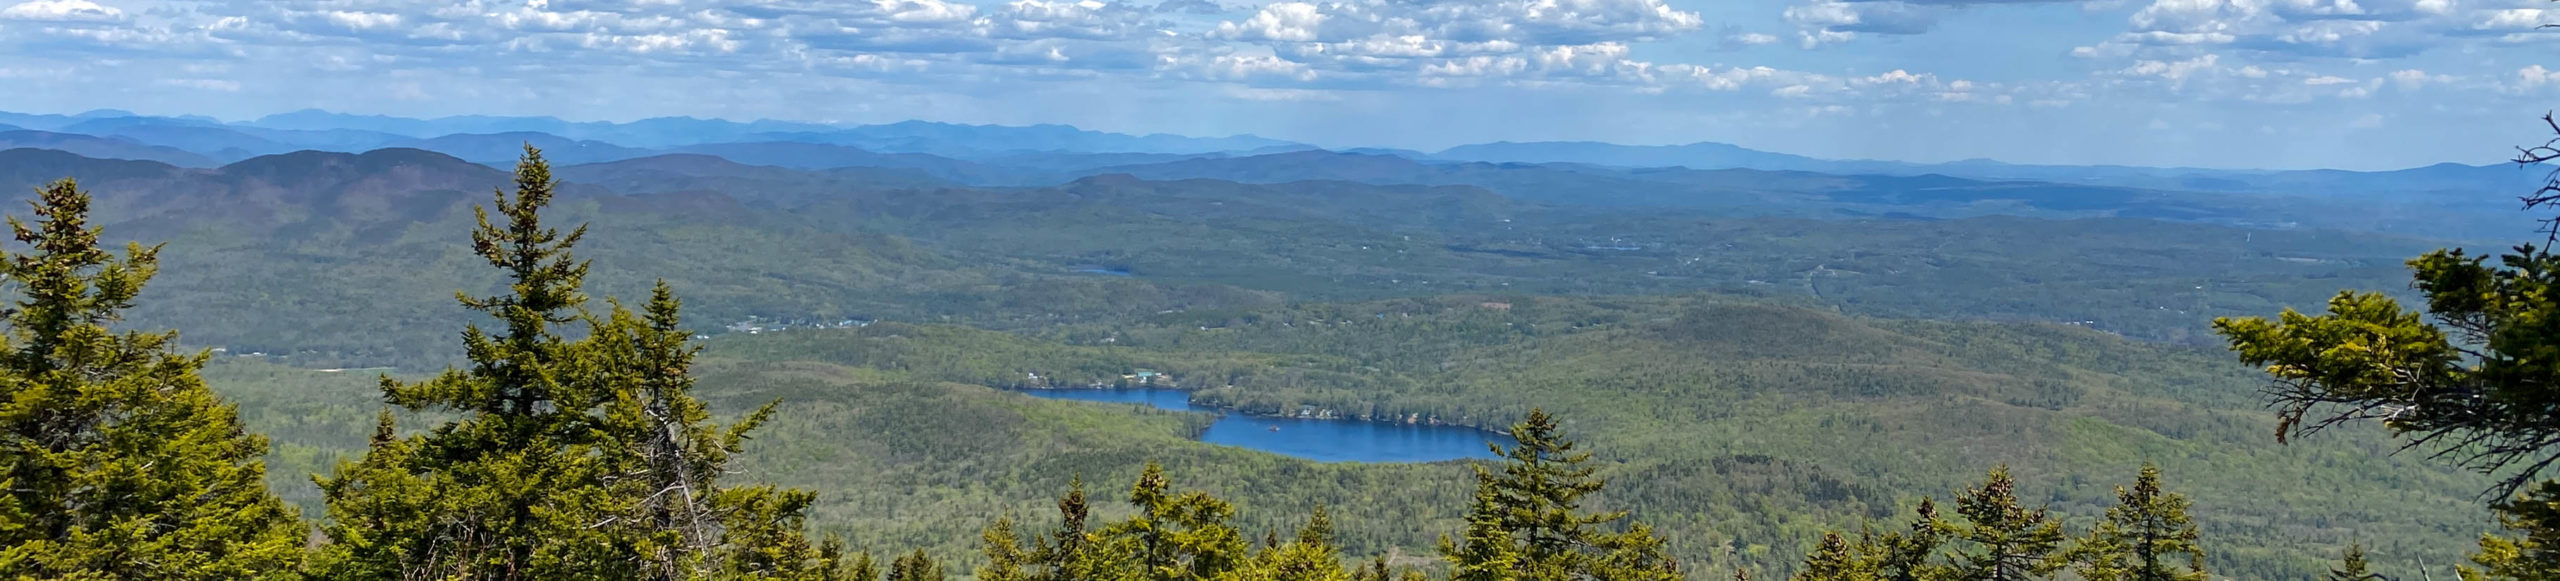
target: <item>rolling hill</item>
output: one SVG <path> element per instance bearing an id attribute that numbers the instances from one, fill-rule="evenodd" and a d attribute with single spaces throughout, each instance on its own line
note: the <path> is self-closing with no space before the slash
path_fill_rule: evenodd
<path id="1" fill-rule="evenodd" d="M 1692 570 L 1750 569 L 1771 576 L 1790 571 L 1822 531 L 1895 514 L 1923 495 L 1944 498 L 1994 464 L 2010 464 L 2030 497 L 2083 527 L 2112 501 L 2111 490 L 2145 459 L 2162 464 L 2174 489 L 2193 497 L 2217 574 L 2250 579 L 2312 578 L 2345 543 L 2358 540 L 2377 553 L 2438 563 L 2455 555 L 2488 518 L 2471 499 L 2487 480 L 2401 455 L 2378 430 L 2352 429 L 2282 447 L 2267 440 L 2273 421 L 2257 408 L 2255 373 L 2210 352 L 2140 344 L 2069 326 L 1884 320 L 1842 316 L 1798 303 L 1713 295 L 1638 299 L 1454 296 L 1166 314 L 1126 322 L 1067 325 L 1033 336 L 948 326 L 879 323 L 860 328 L 731 335 L 709 341 L 698 390 L 726 414 L 778 399 L 784 412 L 751 445 L 744 472 L 757 479 L 822 491 L 816 524 L 868 547 L 921 547 L 964 564 L 973 562 L 972 531 L 999 516 L 1038 517 L 1072 477 L 1108 490 L 1157 459 L 1181 482 L 1238 501 L 1247 531 L 1286 530 L 1307 505 L 1329 505 L 1352 554 L 1427 555 L 1432 538 L 1458 528 L 1470 472 L 1461 464 L 1325 464 L 1187 440 L 1207 417 L 1114 405 L 1040 400 L 996 390 L 1034 376 L 1069 385 L 1151 368 L 1196 391 L 1196 400 L 1257 412 L 1317 408 L 1357 418 L 1412 415 L 1465 424 L 1500 425 L 1535 405 L 1561 414 L 1613 483 L 1597 506 L 1627 509 L 1660 528 Z M 278 439 L 276 481 L 307 507 L 312 493 L 293 479 L 363 445 L 375 395 L 365 375 L 289 369 L 233 358 L 211 374 L 254 425 Z"/>

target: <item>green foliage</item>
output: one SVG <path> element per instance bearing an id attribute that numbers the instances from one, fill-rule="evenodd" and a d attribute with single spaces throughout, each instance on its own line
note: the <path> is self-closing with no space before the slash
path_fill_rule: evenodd
<path id="1" fill-rule="evenodd" d="M 306 528 L 263 484 L 267 441 L 245 431 L 234 409 L 220 401 L 197 374 L 207 357 L 172 352 L 176 333 L 111 332 L 157 270 L 158 248 L 132 245 L 120 257 L 99 246 L 99 230 L 89 224 L 90 197 L 68 178 L 39 190 L 34 224 L 8 219 L 14 238 L 30 247 L 0 259 L 0 273 L 19 295 L 6 311 L 6 350 L 0 350 L 0 491 L 0 576 L 22 579 L 190 580 L 291 578 L 300 560 Z"/>
<path id="2" fill-rule="evenodd" d="M 2516 498 L 2496 506 L 2502 524 L 2515 535 L 2483 534 L 2479 541 L 2479 550 L 2471 557 L 2476 567 L 2464 567 L 2459 570 L 2464 581 L 2502 580 L 2523 581 L 2545 581 L 2560 579 L 2560 483 L 2546 481 Z"/>
<path id="3" fill-rule="evenodd" d="M 2336 568 L 2331 569 L 2324 578 L 2327 581 L 2367 581 L 2371 576 L 2361 542 L 2350 545 L 2342 555 L 2340 563 Z"/>
<path id="4" fill-rule="evenodd" d="M 2560 449 L 2544 445 L 2560 435 L 2560 419 L 2546 412 L 2560 396 L 2546 379 L 2560 369 L 2560 304 L 2560 256 L 2527 244 L 2502 257 L 2502 267 L 2487 267 L 2484 256 L 2467 256 L 2460 250 L 2437 250 L 2409 262 L 2428 307 L 2425 313 L 2404 310 L 2397 301 L 2377 293 L 2342 292 L 2329 302 L 2326 314 L 2314 316 L 2288 310 L 2274 323 L 2261 318 L 2224 318 L 2214 323 L 2243 361 L 2263 367 L 2276 381 L 2270 394 L 2285 421 L 2277 427 L 2279 440 L 2346 421 L 2378 419 L 2398 434 L 2485 472 L 2511 471 L 2504 488 L 2510 492 L 2530 482 L 2542 468 L 2560 460 Z"/>
<path id="5" fill-rule="evenodd" d="M 2518 245 L 2491 266 L 2486 255 L 2470 255 L 2461 249 L 2439 249 L 2407 261 L 2417 291 L 2425 298 L 2425 312 L 2405 310 L 2397 301 L 2376 293 L 2339 292 L 2320 316 L 2285 310 L 2275 322 L 2256 317 L 2218 319 L 2213 323 L 2242 361 L 2262 367 L 2275 381 L 2268 394 L 2282 419 L 2275 433 L 2279 441 L 2337 424 L 2377 420 L 2412 447 L 2432 449 L 2435 457 L 2503 477 L 2497 490 L 2512 495 L 2542 481 L 2523 495 L 2494 507 L 2505 525 L 2523 536 L 2483 535 L 2473 559 L 2481 568 L 2463 570 L 2466 578 L 2550 579 L 2560 575 L 2560 557 L 2541 548 L 2551 541 L 2560 483 L 2543 480 L 2545 471 L 2560 461 L 2559 389 L 2550 379 L 2560 373 L 2560 258 L 2549 244 L 2560 244 L 2558 233 L 2544 246 Z M 2523 199 L 2527 209 L 2560 207 L 2560 182 L 2547 182 Z M 2533 166 L 2552 160 L 2550 145 L 2521 149 L 2517 163 Z"/>
<path id="6" fill-rule="evenodd" d="M 2396 262 L 2440 243 L 2317 229 L 2257 230 L 2133 219 L 2047 220 L 1995 216 L 1935 221 L 1817 219 L 1861 214 L 1762 215 L 1761 211 L 1538 205 L 1472 189 L 1325 183 L 1247 185 L 1213 181 L 1088 183 L 1050 188 L 910 190 L 850 184 L 839 175 L 812 174 L 799 185 L 714 175 L 675 180 L 608 172 L 683 173 L 636 162 L 561 174 L 575 181 L 552 214 L 593 224 L 591 293 L 637 297 L 659 278 L 684 288 L 697 317 L 725 325 L 751 316 L 831 322 L 853 319 L 954 323 L 1015 330 L 1138 319 L 1167 310 L 1254 309 L 1289 303 L 1357 301 L 1461 292 L 1572 296 L 1725 293 L 1805 299 L 1863 315 L 2081 322 L 2136 338 L 2202 343 L 2209 315 L 2265 312 L 2324 299 L 2341 285 L 2377 288 L 2397 280 Z M 309 152 L 211 172 L 140 173 L 113 167 L 83 168 L 114 204 L 103 215 L 112 232 L 150 242 L 171 241 L 170 274 L 134 320 L 187 330 L 194 344 L 260 352 L 303 367 L 439 369 L 463 355 L 449 336 L 465 319 L 447 306 L 448 290 L 502 284 L 457 242 L 481 190 L 510 178 L 488 168 L 412 149 L 358 155 Z M 776 188 L 825 193 L 770 206 Z M 1088 265 L 1127 269 L 1131 277 L 1075 275 Z M 1747 200 L 1757 193 L 1720 192 L 1677 199 Z"/>
<path id="7" fill-rule="evenodd" d="M 527 146 L 512 200 L 501 191 L 495 202 L 503 223 L 482 212 L 473 237 L 475 251 L 512 281 L 507 295 L 461 298 L 462 305 L 497 318 L 504 328 L 493 335 L 474 325 L 462 334 L 474 364 L 419 383 L 382 379 L 384 400 L 405 410 L 451 413 L 455 418 L 423 434 L 400 437 L 390 412 L 382 413 L 367 453 L 318 482 L 328 504 L 330 540 L 315 563 L 319 575 L 335 579 L 831 579 L 839 575 L 835 544 L 812 544 L 801 533 L 814 494 L 765 486 L 723 487 L 717 481 L 751 429 L 769 417 L 770 405 L 725 428 L 710 424 L 707 407 L 691 395 L 693 350 L 678 318 L 679 303 L 663 283 L 655 289 L 643 317 L 616 305 L 606 318 L 586 315 L 581 285 L 588 268 L 569 253 L 585 230 L 562 233 L 544 225 L 540 212 L 552 200 L 552 179 L 538 152 Z M 585 323 L 586 337 L 572 340 L 561 333 L 569 323 Z"/>
<path id="8" fill-rule="evenodd" d="M 1863 554 L 1852 548 L 1851 544 L 1837 533 L 1826 533 L 1818 547 L 1807 557 L 1803 567 L 1793 579 L 1797 581 L 1873 581 L 1882 578 L 1874 566 L 1874 559 L 1871 555 Z"/>
<path id="9" fill-rule="evenodd" d="M 1865 581 L 1913 581 L 1942 578 L 1953 569 L 1935 560 L 1941 548 L 1948 542 L 1953 525 L 1939 519 L 1933 500 L 1922 498 L 1916 510 L 1914 520 L 1902 531 L 1863 531 L 1853 542 L 1836 533 L 1825 533 L 1823 541 L 1806 559 L 1806 565 L 1797 578 L 1812 581 L 1858 580 Z"/>
<path id="10" fill-rule="evenodd" d="M 1540 409 L 1534 409 L 1510 430 L 1519 445 L 1506 448 L 1495 443 L 1492 448 L 1506 459 L 1498 469 L 1476 466 L 1479 491 L 1473 510 L 1470 519 L 1466 546 L 1444 540 L 1443 555 L 1462 578 L 1511 578 L 1531 580 L 1671 580 L 1681 578 L 1679 563 L 1665 552 L 1665 543 L 1644 523 L 1633 523 L 1624 531 L 1610 531 L 1601 527 L 1627 518 L 1626 511 L 1589 511 L 1584 508 L 1585 497 L 1602 490 L 1606 482 L 1596 477 L 1591 453 L 1574 451 L 1576 442 L 1562 438 L 1557 420 Z"/>
<path id="11" fill-rule="evenodd" d="M 2162 490 L 2158 466 L 2146 462 L 2132 488 L 2117 488 L 2118 505 L 2110 508 L 2089 535 L 2070 551 L 2076 572 L 2086 581 L 2206 581 L 2210 578 L 2204 569 L 2204 552 L 2198 542 L 2201 535 L 2187 512 L 2190 503 L 2184 496 Z M 2186 556 L 2184 564 L 2170 560 L 2177 554 Z"/>
<path id="12" fill-rule="evenodd" d="M 2020 504 L 2015 481 L 2004 467 L 1993 469 L 1982 483 L 1959 493 L 1957 519 L 1940 519 L 1933 503 L 1923 498 L 1912 521 L 1903 531 L 1864 531 L 1854 539 L 1830 532 L 1805 559 L 1797 581 L 1930 581 L 2047 579 L 2068 567 L 2077 579 L 2089 581 L 2202 581 L 2203 552 L 2196 529 L 2186 516 L 2187 500 L 2160 487 L 2158 468 L 2146 463 L 2132 488 L 2117 488 L 2118 505 L 2109 509 L 2088 536 L 2070 543 L 2061 522 L 2045 509 L 2027 509 Z M 2186 555 L 2186 564 L 2167 561 L 2172 555 Z"/>
<path id="13" fill-rule="evenodd" d="M 1025 562 L 1031 558 L 1030 552 L 1023 549 L 1023 542 L 1016 534 L 1010 516 L 998 520 L 982 532 L 981 545 L 987 562 L 978 567 L 974 576 L 977 581 L 1028 581 L 1030 577 L 1024 568 Z"/>
<path id="14" fill-rule="evenodd" d="M 1285 542 L 1268 543 L 1248 561 L 1233 569 L 1221 572 L 1214 578 L 1221 581 L 1353 581 L 1367 574 L 1383 575 L 1383 569 L 1363 571 L 1357 574 L 1344 568 L 1339 554 L 1332 543 L 1332 522 L 1325 509 L 1319 505 L 1296 536 Z"/>
<path id="15" fill-rule="evenodd" d="M 1915 498 L 1966 486 L 1983 466 L 2010 461 L 2058 514 L 2086 523 L 2116 503 L 2108 475 L 2153 457 L 2204 510 L 2193 513 L 2201 533 L 2217 541 L 2206 565 L 2233 578 L 2305 578 L 2325 573 L 2350 538 L 2383 539 L 2374 549 L 2436 563 L 2456 558 L 2472 539 L 2442 534 L 2494 524 L 2473 498 L 2486 480 L 2387 451 L 2394 446 L 2378 429 L 2347 428 L 2282 449 L 2263 445 L 2271 423 L 2250 391 L 2252 371 L 2205 353 L 2131 343 L 2088 331 L 2047 326 L 1861 319 L 1725 297 L 1572 299 L 1459 296 L 1262 310 L 1165 314 L 1142 324 L 1063 327 L 1054 339 L 956 327 L 884 323 L 853 329 L 717 337 L 694 367 L 700 393 L 716 417 L 740 417 L 778 399 L 785 402 L 735 460 L 743 479 L 826 492 L 808 511 L 809 523 L 858 547 L 919 549 L 964 570 L 981 564 L 978 529 L 1002 515 L 1048 514 L 1073 475 L 1129 483 L 1152 458 L 1199 490 L 1239 501 L 1233 522 L 1243 531 L 1294 531 L 1312 505 L 1335 509 L 1338 548 L 1351 558 L 1428 553 L 1438 535 L 1462 536 L 1475 485 L 1457 464 L 1322 464 L 1188 440 L 1211 416 L 1102 404 L 1037 399 L 971 385 L 982 378 L 1118 376 L 1134 366 L 1165 371 L 1203 402 L 1252 413 L 1313 407 L 1345 418 L 1380 417 L 1499 427 L 1539 405 L 1559 414 L 1577 438 L 1601 451 L 1591 462 L 1612 485 L 1590 498 L 1652 524 L 1689 571 L 1750 567 L 1768 577 L 1788 576 L 1827 530 L 1854 530 L 1858 521 L 1908 515 Z M 364 385 L 348 374 L 298 371 L 228 357 L 207 371 L 256 429 L 277 435 L 276 467 L 328 466 L 335 454 L 363 448 L 374 417 Z M 1096 504 L 1094 525 L 1126 515 L 1122 502 Z M 288 498 L 311 504 L 292 475 L 279 479 Z M 402 426 L 441 422 L 401 416 Z"/>
<path id="16" fill-rule="evenodd" d="M 1199 491 L 1173 492 L 1160 464 L 1150 463 L 1132 487 L 1127 501 L 1139 512 L 1133 518 L 1107 526 L 1097 533 L 1095 544 L 1128 553 L 1147 579 L 1158 581 L 1195 581 L 1215 578 L 1218 574 L 1237 568 L 1246 556 L 1247 545 L 1240 531 L 1227 522 L 1235 511 L 1229 503 Z"/>
<path id="17" fill-rule="evenodd" d="M 894 560 L 890 568 L 886 581 L 944 581 L 946 576 L 941 565 L 933 560 L 922 551 L 919 550 Z"/>
<path id="18" fill-rule="evenodd" d="M 1444 536 L 1440 542 L 1440 551 L 1451 567 L 1453 581 L 1508 581 L 1522 578 L 1518 571 L 1523 565 L 1523 557 L 1511 529 L 1507 525 L 1507 513 L 1500 493 L 1491 487 L 1480 485 L 1474 502 L 1466 520 L 1466 528 L 1460 541 Z"/>
<path id="19" fill-rule="evenodd" d="M 1061 526 L 1049 536 L 1025 542 L 1016 535 L 1011 519 L 999 519 L 981 534 L 988 563 L 979 568 L 979 581 L 1026 580 L 1057 581 L 1109 580 L 1154 581 L 1351 581 L 1352 573 L 1344 569 L 1333 541 L 1333 523 L 1320 506 L 1291 540 L 1282 544 L 1275 533 L 1260 551 L 1251 551 L 1240 530 L 1228 523 L 1234 509 L 1223 501 L 1199 491 L 1174 492 L 1161 466 L 1150 462 L 1132 487 L 1127 501 L 1136 512 L 1130 518 L 1091 530 L 1087 524 L 1091 513 L 1079 479 L 1057 503 Z"/>

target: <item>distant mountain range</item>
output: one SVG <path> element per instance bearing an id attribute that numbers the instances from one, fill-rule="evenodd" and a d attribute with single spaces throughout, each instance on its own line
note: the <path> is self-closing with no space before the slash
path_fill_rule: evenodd
<path id="1" fill-rule="evenodd" d="M 2271 170 L 2025 165 L 1979 160 L 1932 164 L 1863 160 L 1830 160 L 1715 143 L 1641 146 L 1591 142 L 1502 142 L 1459 146 L 1435 152 L 1371 148 L 1329 151 L 1298 143 L 1246 135 L 1213 138 L 1097 132 L 1063 125 L 995 126 L 912 121 L 881 125 L 842 125 L 762 120 L 745 122 L 677 117 L 621 122 L 574 122 L 548 117 L 466 116 L 420 119 L 301 110 L 238 123 L 196 116 L 164 117 L 102 109 L 73 115 L 0 113 L 0 148 L 54 149 L 102 159 L 146 160 L 204 169 L 261 156 L 307 150 L 349 152 L 412 147 L 487 165 L 505 167 L 530 143 L 563 165 L 605 163 L 676 154 L 713 156 L 740 164 L 809 170 L 876 169 L 871 175 L 908 186 L 928 181 L 971 186 L 1043 186 L 1113 172 L 1154 179 L 1206 178 L 1252 183 L 1330 180 L 1375 184 L 1474 185 L 1528 198 L 1595 197 L 1582 203 L 1664 196 L 1666 188 L 1712 183 L 1726 188 L 1720 203 L 1752 204 L 1750 192 L 1729 187 L 1737 177 L 1699 172 L 1754 170 L 1831 176 L 1954 178 L 1978 182 L 2021 181 L 2096 188 L 2082 191 L 2038 190 L 2045 197 L 2131 190 L 2350 199 L 2396 205 L 2497 200 L 2532 189 L 2549 176 L 2541 167 L 2445 164 L 2391 171 Z M 1865 178 L 1864 183 L 1916 183 Z M 2140 193 L 2134 199 L 2167 199 Z"/>

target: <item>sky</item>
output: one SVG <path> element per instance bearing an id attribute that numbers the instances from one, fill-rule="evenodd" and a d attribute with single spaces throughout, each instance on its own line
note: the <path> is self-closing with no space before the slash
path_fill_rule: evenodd
<path id="1" fill-rule="evenodd" d="M 2495 163 L 2552 135 L 2538 117 L 2560 105 L 2560 27 L 2560 2 L 2534 0 L 655 0 L 0 0 L 0 111 L 70 113 L 99 108 L 241 120 L 304 108 L 399 116 L 546 115 L 581 121 L 677 116 L 862 123 L 920 120 L 1001 124 L 1063 123 L 1105 131 L 1199 135 L 1253 134 L 1335 147 L 1438 148 L 1485 141 L 1592 140 L 1635 145 L 1713 141 L 1821 157 L 1931 162 L 1984 158 L 2020 163 L 2384 169 L 2444 162 Z"/>

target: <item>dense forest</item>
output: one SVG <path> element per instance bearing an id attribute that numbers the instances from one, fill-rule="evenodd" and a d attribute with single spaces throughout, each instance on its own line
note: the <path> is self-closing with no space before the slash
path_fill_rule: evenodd
<path id="1" fill-rule="evenodd" d="M 1793 207 L 1827 200 L 1835 181 L 1795 175 L 1601 205 L 1592 199 L 1623 184 L 1550 169 L 1504 168 L 1490 175 L 1554 174 L 1537 188 L 1432 187 L 1335 181 L 1252 184 L 1203 179 L 1155 181 L 1103 175 L 1039 188 L 918 186 L 817 171 L 655 158 L 560 169 L 561 193 L 549 215 L 590 226 L 591 283 L 599 294 L 639 297 L 661 278 L 684 290 L 699 331 L 715 334 L 736 323 L 807 326 L 861 320 L 928 322 L 1037 333 L 1062 324 L 1112 323 L 1169 311 L 1241 310 L 1455 294 L 1608 297 L 1713 293 L 1813 304 L 1868 316 L 2070 323 L 2140 339 L 2211 347 L 2210 317 L 2270 313 L 2288 305 L 2314 305 L 2338 288 L 2402 288 L 2401 260 L 2445 243 L 2318 228 L 2266 229 L 2136 218 L 2130 206 L 2102 206 L 2043 218 L 1955 213 L 1941 218 L 1886 219 L 1816 210 L 1770 214 L 1746 208 Z M 189 344 L 263 355 L 299 367 L 439 369 L 463 355 L 449 333 L 470 320 L 449 302 L 452 289 L 495 289 L 501 280 L 455 238 L 473 225 L 471 206 L 512 179 L 503 172 L 433 152 L 393 149 L 357 154 L 306 152 L 260 157 L 207 171 L 22 148 L 0 152 L 0 187 L 21 191 L 70 175 L 101 196 L 96 218 L 111 238 L 168 244 L 153 299 L 135 305 L 134 324 L 186 330 Z M 2011 187 L 1972 201 L 1921 200 L 1870 207 L 1877 211 L 1930 213 L 1930 204 L 1999 205 Z"/>
<path id="2" fill-rule="evenodd" d="M 717 200 L 639 222 L 610 219 L 622 204 L 690 204 L 685 197 L 580 196 L 530 146 L 493 201 L 379 229 L 362 218 L 408 204 L 457 208 L 451 195 L 323 207 L 334 219 L 230 216 L 269 228 L 246 246 L 147 197 L 109 204 L 184 236 L 113 251 L 79 182 L 43 186 L 0 269 L 17 294 L 0 363 L 0 483 L 0 574 L 24 578 L 197 579 L 1536 579 L 2071 579 L 2352 578 L 2414 558 L 2413 575 L 2469 555 L 2464 578 L 2550 579 L 2555 488 L 2534 479 L 2550 461 L 2545 351 L 2547 251 L 2522 246 L 2498 268 L 2455 251 L 2412 261 L 2436 328 L 2382 294 L 2340 294 L 2326 316 L 2218 320 L 2209 328 L 2276 379 L 2277 420 L 2262 414 L 2264 376 L 2205 349 L 2202 323 L 2088 325 L 1883 318 L 1968 312 L 1948 297 L 1998 301 L 2004 285 L 1967 274 L 2015 256 L 1905 270 L 1905 256 L 1854 249 L 1811 268 L 1802 294 L 1758 292 L 1759 278 L 1711 295 L 1651 285 L 1683 271 L 1579 279 L 1532 248 L 1357 220 L 1366 211 L 1280 198 L 1274 208 L 1216 209 L 1232 198 L 1134 181 L 1094 180 L 997 202 L 957 192 L 923 208 L 802 206 L 797 216 L 846 215 L 860 230 L 777 221 L 746 228 Z M 1496 461 L 1328 465 L 1194 442 L 1206 415 L 1031 399 L 999 389 L 1107 387 L 1150 369 L 1202 405 L 1248 415 L 1316 410 L 1358 421 L 1409 417 L 1510 433 Z M 449 317 L 398 314 L 391 329 L 224 325 L 236 340 L 354 347 L 247 356 L 253 342 L 188 354 L 173 333 L 124 330 L 129 312 L 151 321 L 260 317 L 309 305 L 144 305 L 156 275 L 200 285 L 244 271 L 207 269 L 224 256 L 295 256 L 302 261 L 244 260 L 294 286 L 274 295 L 423 313 L 430 292 L 347 275 L 390 255 L 419 261 L 390 280 L 442 280 L 477 321 L 433 331 Z M 2101 266 L 2096 288 L 2137 295 L 2216 267 L 2215 282 L 2289 295 L 2336 281 L 2305 272 L 2376 277 L 2367 257 L 2419 244 L 2308 233 L 2268 236 L 2275 252 L 2179 242 Z M 744 314 L 772 288 L 831 288 L 882 310 L 806 313 L 773 331 L 703 338 L 682 305 L 695 289 L 631 269 L 590 270 L 617 261 L 705 269 L 683 275 Z M 1185 246 L 1055 236 L 1087 228 L 981 230 L 1055 192 L 1064 210 L 1037 214 L 1189 233 Z M 2206 291 L 2178 306 L 2135 303 L 2126 312 L 2193 317 L 2276 301 Z M 1614 230 L 1742 239 L 1700 215 L 1613 222 Z M 1414 201 L 1465 221 L 1506 200 L 1425 188 Z M 758 245 L 811 253 L 799 269 L 727 261 Z M 1657 258 L 1739 279 L 1765 252 L 1718 262 Z M 2033 228 L 1987 218 L 1912 228 L 1975 228 L 2031 236 Z M 2463 462 L 2391 455 L 2399 436 Z M 1113 213 L 1197 203 L 1179 219 Z M 654 241 L 587 254 L 588 242 L 619 236 Z M 1731 228 L 1831 228 L 1823 222 L 1747 221 Z M 2091 221 L 2077 229 L 2217 228 Z M 1688 244 L 1665 238 L 1607 247 L 1642 252 Z M 843 278 L 842 284 L 777 284 L 775 274 Z M 312 368 L 342 362 L 388 363 L 387 373 Z M 459 353 L 465 364 L 422 374 L 435 353 Z M 2067 314 L 2091 307 L 2050 304 L 1999 312 Z M 1306 266 L 1295 272 L 1220 266 L 1274 261 Z M 1026 274 L 1079 264 L 1102 276 Z M 2525 494 L 2483 509 L 2474 493 Z M 1591 226 L 1558 220 L 1536 240 Z M 831 236 L 823 246 L 773 243 L 798 236 Z M 2468 537 L 2502 523 L 2523 536 Z M 1440 288 L 1397 290 L 1418 272 Z M 1116 274 L 1181 271 L 1139 282 Z M 1241 263 L 1221 247 L 1264 254 Z"/>

